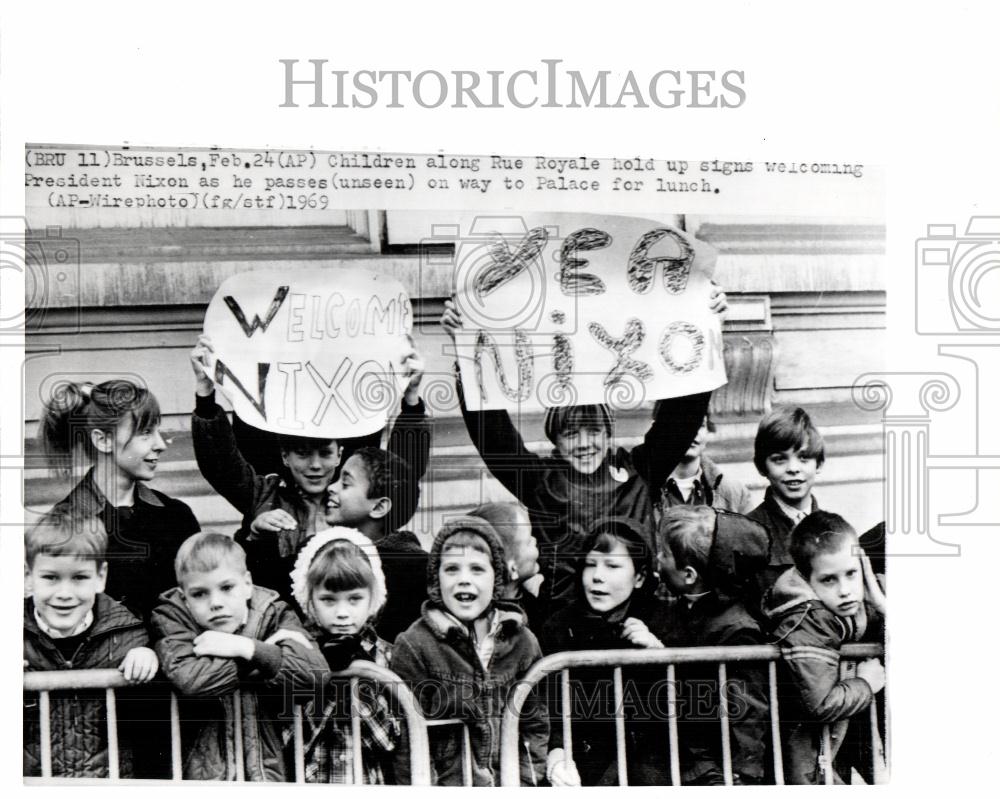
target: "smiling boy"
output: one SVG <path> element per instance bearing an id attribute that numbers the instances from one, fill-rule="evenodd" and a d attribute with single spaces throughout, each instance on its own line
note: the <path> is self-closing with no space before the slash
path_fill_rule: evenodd
<path id="1" fill-rule="evenodd" d="M 98 518 L 55 515 L 25 534 L 25 580 L 29 595 L 24 602 L 24 666 L 26 671 L 117 668 L 129 682 L 146 682 L 154 676 L 159 665 L 155 654 L 148 646 L 149 637 L 141 621 L 120 604 L 103 593 L 108 571 L 106 556 L 108 537 Z M 106 708 L 103 694 L 75 691 L 61 694 L 52 701 L 49 721 L 53 777 L 108 777 L 108 750 Z M 41 768 L 38 704 L 33 700 L 26 700 L 24 720 L 24 775 L 39 775 Z M 121 742 L 121 776 L 131 776 L 131 743 L 126 737 Z"/>
<path id="2" fill-rule="evenodd" d="M 245 778 L 252 781 L 283 781 L 286 777 L 280 719 L 284 710 L 284 694 L 289 691 L 305 694 L 319 686 L 330 669 L 294 613 L 272 590 L 253 586 L 243 549 L 226 535 L 201 532 L 185 541 L 174 560 L 178 587 L 164 593 L 151 621 L 159 637 L 156 646 L 164 672 L 178 693 L 187 698 L 181 705 L 185 779 L 236 780 L 236 735 L 241 735 Z M 229 695 L 238 689 L 244 724 L 239 731 L 233 727 Z"/>
<path id="3" fill-rule="evenodd" d="M 792 531 L 796 524 L 819 507 L 811 491 L 825 460 L 824 440 L 806 411 L 798 407 L 783 406 L 775 409 L 761 420 L 754 444 L 754 463 L 759 473 L 766 478 L 769 484 L 763 502 L 747 515 L 752 520 L 764 526 L 771 536 L 769 565 L 761 574 L 763 590 L 769 587 L 785 569 L 794 563 L 789 550 Z"/>

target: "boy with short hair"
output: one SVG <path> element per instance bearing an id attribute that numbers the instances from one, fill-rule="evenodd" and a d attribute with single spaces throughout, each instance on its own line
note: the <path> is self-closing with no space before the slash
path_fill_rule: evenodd
<path id="1" fill-rule="evenodd" d="M 272 590 L 253 586 L 243 549 L 226 535 L 202 532 L 185 540 L 174 561 L 178 587 L 164 593 L 151 621 L 160 638 L 156 645 L 165 675 L 183 697 L 181 711 L 185 779 L 236 780 L 236 734 L 241 736 L 246 781 L 282 781 L 286 779 L 280 718 L 291 713 L 285 706 L 284 697 L 319 690 L 330 669 L 294 613 Z M 239 689 L 243 727 L 235 731 L 230 694 Z"/>
<path id="2" fill-rule="evenodd" d="M 769 484 L 762 503 L 749 513 L 748 517 L 768 530 L 771 538 L 769 565 L 762 575 L 761 590 L 766 590 L 793 561 L 790 552 L 790 542 L 792 531 L 796 524 L 819 507 L 812 493 L 814 482 L 825 461 L 825 449 L 823 439 L 806 411 L 800 407 L 783 406 L 774 409 L 761 420 L 754 442 L 754 463 L 759 473 L 766 478 Z"/>
<path id="3" fill-rule="evenodd" d="M 757 570 L 767 565 L 768 533 L 759 525 L 739 515 L 702 506 L 679 506 L 666 509 L 658 527 L 659 540 L 658 571 L 674 597 L 661 603 L 649 627 L 665 646 L 738 646 L 764 644 L 767 640 L 745 606 L 748 585 L 753 587 Z M 694 665 L 679 668 L 682 689 L 691 695 L 680 723 L 680 758 L 683 784 L 724 784 L 723 759 L 719 735 L 719 699 L 717 670 L 714 666 Z M 768 718 L 766 667 L 761 663 L 732 664 L 728 667 L 727 706 L 741 711 L 730 718 L 732 770 L 735 784 L 758 784 L 765 778 Z M 711 684 L 711 694 L 706 697 L 697 689 Z"/>
<path id="4" fill-rule="evenodd" d="M 485 520 L 497 533 L 503 545 L 506 570 L 506 580 L 501 597 L 518 603 L 526 615 L 530 629 L 539 629 L 546 618 L 539 596 L 544 577 L 539 571 L 537 542 L 532 532 L 532 522 L 526 509 L 519 502 L 495 502 L 483 504 L 472 511 L 468 515 Z"/>
<path id="5" fill-rule="evenodd" d="M 392 651 L 392 669 L 411 685 L 428 719 L 459 719 L 469 731 L 472 785 L 499 785 L 499 747 L 501 718 L 511 690 L 542 654 L 518 607 L 499 598 L 504 583 L 505 555 L 496 532 L 482 519 L 467 516 L 452 519 L 443 526 L 433 544 L 427 567 L 428 599 L 423 605 L 420 618 L 398 637 Z M 538 786 L 544 779 L 549 723 L 545 706 L 533 692 L 526 701 L 520 717 L 520 746 L 521 784 Z M 436 731 L 431 740 L 431 759 L 437 785 L 463 785 L 462 730 L 455 725 Z M 396 751 L 396 772 L 401 782 L 407 782 L 410 766 L 405 739 Z"/>
<path id="6" fill-rule="evenodd" d="M 94 516 L 74 518 L 68 514 L 57 514 L 25 532 L 25 580 L 30 595 L 24 600 L 24 667 L 26 671 L 117 668 L 128 681 L 137 683 L 150 681 L 158 670 L 158 660 L 149 645 L 149 637 L 142 622 L 121 604 L 103 593 L 108 570 L 106 555 L 108 540 L 103 524 Z M 106 704 L 103 692 L 74 691 L 57 693 L 52 704 L 49 721 L 53 777 L 108 777 L 108 750 Z M 38 776 L 41 772 L 40 722 L 37 697 L 26 698 L 24 720 L 24 776 Z M 130 736 L 119 736 L 120 776 L 133 777 Z"/>
<path id="7" fill-rule="evenodd" d="M 884 668 L 878 660 L 841 664 L 840 649 L 844 643 L 884 642 L 885 598 L 851 526 L 838 515 L 818 510 L 805 518 L 793 531 L 790 550 L 796 565 L 783 573 L 765 597 L 764 609 L 774 635 L 782 649 L 785 666 L 791 677 L 793 703 L 782 703 L 782 726 L 784 742 L 786 782 L 807 784 L 824 782 L 824 771 L 832 764 L 849 776 L 852 764 L 866 770 L 863 763 L 834 763 L 852 717 L 866 709 L 885 684 Z M 824 751 L 822 725 L 831 724 L 832 751 Z"/>

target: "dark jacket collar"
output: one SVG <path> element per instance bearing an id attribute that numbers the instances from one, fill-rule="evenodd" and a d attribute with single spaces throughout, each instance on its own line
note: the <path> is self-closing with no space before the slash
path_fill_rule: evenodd
<path id="1" fill-rule="evenodd" d="M 95 484 L 95 469 L 91 468 L 70 495 L 74 503 L 73 508 L 81 508 L 84 512 L 99 513 L 113 507 L 104 494 Z M 161 508 L 165 505 L 157 493 L 139 480 L 135 484 L 134 495 L 135 503 Z"/>

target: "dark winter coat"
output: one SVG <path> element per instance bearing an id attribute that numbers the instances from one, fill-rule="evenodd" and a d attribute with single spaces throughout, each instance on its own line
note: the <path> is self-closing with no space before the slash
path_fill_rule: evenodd
<path id="1" fill-rule="evenodd" d="M 469 730 L 471 742 L 472 784 L 478 786 L 499 785 L 500 725 L 508 696 L 518 681 L 541 656 L 537 639 L 524 624 L 524 616 L 516 606 L 501 602 L 494 602 L 494 613 L 501 613 L 494 651 L 487 670 L 483 668 L 467 628 L 428 601 L 424 603 L 421 618 L 397 637 L 392 654 L 392 669 L 409 684 L 428 719 L 460 719 Z M 549 724 L 544 705 L 532 692 L 522 709 L 520 728 L 521 780 L 523 785 L 542 785 L 544 778 Z M 436 785 L 461 785 L 463 781 L 461 728 L 456 725 L 433 730 L 431 740 L 431 755 Z M 410 770 L 408 746 L 397 747 L 396 774 L 399 782 L 408 783 Z"/>
<path id="2" fill-rule="evenodd" d="M 790 552 L 791 534 L 796 524 L 784 512 L 774 498 L 772 489 L 767 487 L 763 501 L 754 510 L 747 514 L 748 518 L 762 525 L 770 534 L 770 557 L 768 565 L 761 573 L 761 589 L 762 593 L 772 586 L 781 574 L 789 567 L 794 565 Z M 819 509 L 814 495 L 811 499 L 810 513 Z"/>
<path id="3" fill-rule="evenodd" d="M 269 589 L 255 587 L 250 600 L 248 620 L 238 633 L 254 640 L 254 657 L 249 660 L 194 655 L 193 641 L 201 632 L 186 606 L 178 588 L 165 593 L 153 615 L 153 625 L 159 640 L 155 643 L 162 670 L 181 697 L 181 733 L 185 779 L 235 780 L 234 704 L 230 696 L 239 689 L 245 777 L 247 781 L 284 781 L 288 775 L 282 749 L 281 718 L 291 716 L 285 697 L 305 701 L 313 697 L 330 673 L 325 659 L 314 642 L 311 649 L 289 638 L 273 645 L 264 641 L 280 629 L 294 630 L 308 636 L 295 613 Z"/>
<path id="4" fill-rule="evenodd" d="M 105 593 L 123 604 L 133 613 L 147 622 L 160 594 L 175 585 L 174 559 L 181 544 L 187 537 L 200 531 L 198 521 L 185 503 L 154 490 L 140 482 L 135 484 L 134 507 L 113 507 L 94 483 L 94 471 L 90 470 L 69 495 L 50 511 L 50 515 L 69 513 L 96 517 L 104 524 L 108 537 L 107 559 L 109 564 Z"/>
<path id="5" fill-rule="evenodd" d="M 710 392 L 662 401 L 658 415 L 641 444 L 630 451 L 620 448 L 609 450 L 602 466 L 590 476 L 577 472 L 558 454 L 543 458 L 529 451 L 505 410 L 471 412 L 466 408 L 460 380 L 458 383 L 461 406 L 468 433 L 492 475 L 528 509 L 539 550 L 539 564 L 545 579 L 542 590 L 554 610 L 567 604 L 575 594 L 575 568 L 582 544 L 594 522 L 606 516 L 630 518 L 642 527 L 647 545 L 655 552 L 653 507 L 648 486 L 661 486 L 689 447 L 705 417 Z"/>
<path id="6" fill-rule="evenodd" d="M 94 621 L 84 635 L 77 651 L 68 660 L 48 636 L 37 626 L 31 597 L 24 599 L 24 657 L 26 671 L 45 671 L 117 668 L 130 649 L 149 646 L 149 636 L 141 621 L 124 606 L 104 594 L 98 594 L 93 609 Z M 50 735 L 52 758 L 52 775 L 58 777 L 108 777 L 107 711 L 104 691 L 74 691 L 53 692 L 50 708 Z M 39 776 L 41 772 L 40 725 L 38 694 L 25 694 L 24 713 L 24 776 Z M 119 734 L 120 777 L 132 777 L 132 749 L 137 742 L 127 735 Z"/>
<path id="7" fill-rule="evenodd" d="M 678 690 L 681 712 L 678 722 L 680 760 L 683 784 L 723 784 L 719 705 L 718 669 L 715 664 L 677 666 Z M 650 630 L 668 647 L 760 645 L 768 642 L 757 622 L 737 600 L 712 591 L 689 603 L 685 597 L 673 598 L 659 603 L 649 624 Z M 733 774 L 738 781 L 751 784 L 762 782 L 766 772 L 769 730 L 768 689 L 767 664 L 750 663 L 730 663 L 727 670 L 731 752 Z"/>
<path id="8" fill-rule="evenodd" d="M 611 667 L 583 667 L 570 670 L 573 710 L 571 715 L 572 755 L 583 785 L 617 785 L 618 781 L 613 674 Z M 626 710 L 625 741 L 629 785 L 665 785 L 670 783 L 668 767 L 667 726 L 669 708 L 664 680 L 665 668 L 633 667 L 623 671 L 623 699 Z M 648 597 L 634 594 L 628 606 L 604 615 L 596 614 L 582 598 L 575 600 L 551 616 L 542 628 L 540 641 L 544 655 L 565 651 L 633 649 L 638 648 L 622 637 L 624 621 L 631 616 L 647 622 L 649 618 Z M 560 675 L 556 672 L 547 681 L 546 692 L 550 709 L 551 729 L 548 749 L 566 748 L 563 735 Z"/>
<path id="9" fill-rule="evenodd" d="M 849 719 L 869 707 L 873 699 L 873 693 L 867 681 L 852 675 L 856 672 L 855 664 L 840 664 L 840 648 L 844 643 L 884 642 L 884 619 L 866 599 L 863 611 L 850 618 L 841 618 L 825 607 L 797 569 L 791 567 L 781 575 L 764 599 L 764 611 L 783 654 L 781 718 L 786 782 L 794 784 L 813 784 L 822 781 L 820 757 L 831 764 L 847 732 Z M 821 746 L 823 723 L 831 724 L 832 752 L 823 752 Z M 842 665 L 848 676 L 841 677 Z"/>

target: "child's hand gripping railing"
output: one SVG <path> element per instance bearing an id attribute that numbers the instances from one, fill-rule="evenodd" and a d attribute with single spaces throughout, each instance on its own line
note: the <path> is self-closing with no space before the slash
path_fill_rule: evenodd
<path id="1" fill-rule="evenodd" d="M 132 688 L 117 669 L 63 670 L 47 672 L 25 672 L 24 677 L 24 692 L 39 693 L 41 779 L 52 780 L 52 750 L 50 725 L 51 691 L 105 690 L 108 749 L 108 773 L 111 780 L 120 779 L 119 742 L 116 690 Z M 362 776 L 360 719 L 354 704 L 358 701 L 358 679 L 370 679 L 388 691 L 405 715 L 411 763 L 411 785 L 430 785 L 430 761 L 426 722 L 410 690 L 400 678 L 389 670 L 366 661 L 354 661 L 346 671 L 338 672 L 333 676 L 350 680 L 352 737 L 355 781 L 360 781 Z M 170 693 L 171 770 L 173 780 L 183 779 L 179 709 L 176 694 Z M 295 704 L 293 712 L 295 782 L 304 782 L 304 742 L 301 707 Z M 236 780 L 241 781 L 245 778 L 242 752 L 243 746 L 242 736 L 235 736 Z M 235 729 L 242 730 L 240 692 L 236 691 L 231 696 Z"/>

